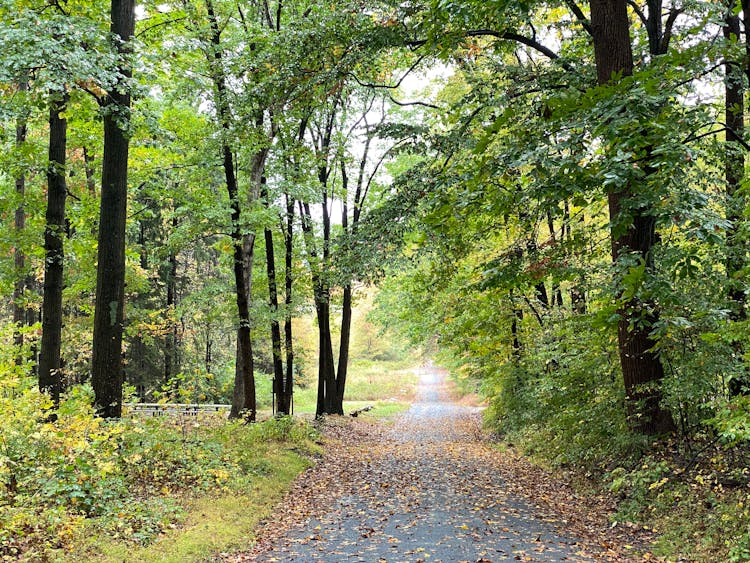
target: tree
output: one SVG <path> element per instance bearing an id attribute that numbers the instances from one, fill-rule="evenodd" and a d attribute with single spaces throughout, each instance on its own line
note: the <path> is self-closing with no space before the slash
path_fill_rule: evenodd
<path id="1" fill-rule="evenodd" d="M 66 109 L 68 97 L 67 90 L 62 92 L 52 91 L 50 95 L 49 128 L 49 162 L 47 174 L 48 194 L 45 233 L 45 269 L 42 314 L 42 336 L 38 376 L 40 389 L 49 393 L 56 407 L 59 403 L 62 388 L 61 337 L 63 318 L 63 304 L 62 300 L 64 260 L 63 242 L 66 230 L 65 215 L 65 206 L 67 195 L 66 172 L 67 121 L 62 115 Z"/>
<path id="2" fill-rule="evenodd" d="M 230 417 L 237 418 L 244 415 L 251 420 L 255 420 L 255 386 L 253 374 L 253 362 L 250 335 L 250 319 L 248 297 L 249 290 L 245 275 L 245 252 L 243 246 L 245 239 L 240 222 L 241 216 L 241 207 L 232 151 L 227 136 L 231 128 L 227 94 L 226 79 L 224 72 L 220 30 L 212 2 L 208 0 L 206 4 L 210 27 L 210 43 L 212 51 L 208 53 L 212 79 L 214 84 L 218 117 L 223 134 L 221 146 L 227 193 L 230 201 L 232 226 L 231 235 L 233 249 L 233 265 L 239 325 L 237 331 L 237 350 L 234 392 Z M 252 241 L 246 246 L 252 248 Z"/>
<path id="3" fill-rule="evenodd" d="M 649 334 L 659 317 L 655 304 L 635 298 L 623 300 L 618 327 L 619 352 L 632 427 L 642 433 L 661 433 L 675 429 L 670 412 L 661 404 L 660 382 L 664 377 L 664 370 L 655 348 L 658 342 Z M 602 87 L 633 74 L 633 62 L 626 0 L 590 0 L 591 22 L 598 82 Z M 611 187 L 607 194 L 612 231 L 611 241 L 613 262 L 617 263 L 625 258 L 643 263 L 648 268 L 653 268 L 652 250 L 656 242 L 656 219 L 651 210 L 639 202 L 630 183 L 620 187 Z M 660 12 L 654 16 L 660 18 Z"/>
<path id="4" fill-rule="evenodd" d="M 724 100 L 726 131 L 725 136 L 726 150 L 725 158 L 726 204 L 726 217 L 730 224 L 726 237 L 727 257 L 725 266 L 728 280 L 727 287 L 731 318 L 735 321 L 746 320 L 746 297 L 742 279 L 746 262 L 746 247 L 743 224 L 743 215 L 746 203 L 746 199 L 741 189 L 745 173 L 745 159 L 744 128 L 745 110 L 744 106 L 745 84 L 750 67 L 740 59 L 736 60 L 726 59 L 725 64 L 725 95 Z M 733 14 L 733 2 L 728 6 L 723 29 L 725 38 L 731 47 L 741 40 L 740 16 Z M 729 381 L 729 393 L 734 396 L 747 392 L 748 381 L 746 375 L 737 375 Z M 742 6 L 746 23 L 745 36 L 748 45 L 744 50 L 747 55 L 750 42 L 747 25 L 750 14 L 750 5 L 743 1 Z M 739 356 L 743 355 L 742 347 L 739 342 L 734 344 Z"/>
<path id="5" fill-rule="evenodd" d="M 104 123 L 104 151 L 102 169 L 102 184 L 99 223 L 99 234 L 92 362 L 92 381 L 98 415 L 108 418 L 121 417 L 123 376 L 122 367 L 122 345 L 125 291 L 125 229 L 126 225 L 130 106 L 131 99 L 129 79 L 132 75 L 128 58 L 131 52 L 130 42 L 134 32 L 135 20 L 135 0 L 112 0 L 110 12 L 111 30 L 116 50 L 120 54 L 119 79 L 112 85 L 101 103 Z"/>
<path id="6" fill-rule="evenodd" d="M 14 338 L 14 343 L 20 349 L 15 361 L 20 364 L 25 363 L 26 359 L 21 351 L 24 343 L 22 328 L 33 323 L 33 312 L 26 303 L 25 291 L 30 287 L 29 277 L 26 272 L 26 256 L 19 244 L 14 253 L 14 262 L 16 273 L 13 295 L 13 321 L 17 328 Z M 26 172 L 19 171 L 14 179 L 16 195 L 20 200 L 14 215 L 14 226 L 19 239 L 21 234 L 25 230 L 26 214 L 24 203 L 26 188 Z M 15 144 L 16 149 L 22 148 L 27 139 L 27 116 L 23 114 L 16 119 Z M 28 92 L 28 83 L 23 79 L 18 85 L 18 93 Z"/>

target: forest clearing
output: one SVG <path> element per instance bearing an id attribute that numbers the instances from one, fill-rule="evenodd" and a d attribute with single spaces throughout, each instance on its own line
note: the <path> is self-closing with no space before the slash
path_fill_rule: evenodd
<path id="1" fill-rule="evenodd" d="M 750 2 L 743 0 L 164 0 L 0 0 L 0 557 L 6 560 L 124 559 L 139 553 L 142 560 L 271 557 L 318 548 L 427 559 L 560 558 L 685 561 L 750 561 L 750 246 L 747 99 L 750 82 Z M 326 473 L 340 477 L 329 505 L 300 503 L 296 522 L 276 518 L 302 484 L 325 496 Z M 443 367 L 453 394 L 425 400 L 427 361 Z M 451 516 L 430 499 L 445 499 L 465 521 L 444 534 L 431 524 Z M 391 486 L 411 476 L 426 486 L 414 490 Z M 321 531 L 299 528 L 307 512 Z M 457 550 L 471 538 L 476 554 Z M 336 514 L 348 528 L 338 536 Z"/>

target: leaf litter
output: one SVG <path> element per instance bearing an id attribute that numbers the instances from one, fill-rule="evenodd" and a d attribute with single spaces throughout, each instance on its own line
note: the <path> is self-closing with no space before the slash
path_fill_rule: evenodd
<path id="1" fill-rule="evenodd" d="M 317 463 L 300 476 L 276 511 L 255 532 L 255 543 L 248 551 L 219 555 L 216 560 L 234 563 L 285 561 L 333 563 L 348 561 L 399 563 L 453 562 L 490 563 L 500 561 L 633 561 L 656 560 L 647 550 L 653 533 L 636 527 L 612 526 L 607 518 L 616 509 L 611 497 L 578 495 L 562 478 L 534 465 L 511 450 L 500 451 L 481 429 L 481 410 L 451 402 L 442 383 L 444 373 L 436 368 L 423 369 L 419 401 L 393 424 L 364 418 L 329 417 L 321 423 L 325 445 L 324 453 Z"/>

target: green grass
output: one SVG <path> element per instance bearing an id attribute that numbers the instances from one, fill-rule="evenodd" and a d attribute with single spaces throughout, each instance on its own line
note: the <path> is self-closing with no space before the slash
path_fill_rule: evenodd
<path id="1" fill-rule="evenodd" d="M 171 522 L 157 538 L 144 546 L 115 537 L 111 530 L 93 520 L 84 526 L 83 539 L 71 550 L 55 555 L 58 561 L 122 562 L 127 561 L 172 562 L 207 560 L 216 553 L 240 550 L 252 544 L 253 531 L 261 520 L 270 514 L 292 482 L 312 461 L 303 453 L 316 447 L 298 433 L 304 431 L 304 426 L 269 425 L 261 424 L 238 433 L 236 429 L 224 433 L 219 429 L 217 438 L 244 457 L 240 463 L 246 473 L 215 487 L 215 492 L 197 493 L 189 488 L 166 495 L 171 512 Z M 365 418 L 389 419 L 407 410 L 414 396 L 418 378 L 405 362 L 359 362 L 351 364 L 344 407 L 345 413 L 371 406 L 372 410 L 360 414 Z M 315 413 L 316 386 L 311 384 L 295 393 L 295 414 L 302 415 Z M 271 415 L 264 410 L 258 414 L 261 419 Z M 236 445 L 235 438 L 243 442 Z"/>
<path id="2" fill-rule="evenodd" d="M 73 554 L 63 557 L 62 561 L 73 561 L 122 562 L 126 561 L 171 562 L 199 561 L 220 552 L 247 547 L 253 539 L 253 530 L 260 520 L 269 515 L 296 476 L 310 465 L 310 460 L 294 451 L 268 451 L 261 454 L 265 464 L 264 475 L 254 478 L 245 490 L 237 492 L 231 491 L 216 495 L 208 495 L 193 499 L 185 498 L 182 503 L 187 515 L 185 520 L 176 528 L 164 534 L 148 546 L 135 548 L 131 543 L 113 542 L 108 538 L 95 535 L 88 539 L 82 554 Z"/>
<path id="3" fill-rule="evenodd" d="M 252 544 L 254 530 L 261 519 L 270 514 L 294 479 L 312 463 L 310 454 L 318 451 L 316 429 L 306 421 L 314 411 L 316 385 L 310 384 L 295 395 L 295 413 L 304 416 L 269 420 L 256 424 L 228 423 L 223 416 L 148 418 L 127 418 L 115 423 L 105 423 L 92 415 L 90 389 L 76 387 L 60 406 L 58 420 L 53 424 L 40 419 L 37 405 L 40 400 L 37 388 L 29 384 L 26 402 L 16 399 L 17 413 L 4 424 L 12 442 L 18 486 L 9 502 L 0 503 L 0 557 L 31 561 L 201 561 L 219 552 L 240 550 Z M 344 408 L 346 413 L 372 405 L 373 409 L 361 415 L 367 418 L 391 418 L 410 407 L 418 377 L 403 363 L 357 362 L 351 365 Z M 264 411 L 259 418 L 271 418 Z"/>
<path id="4" fill-rule="evenodd" d="M 376 406 L 374 414 L 380 413 L 389 416 L 406 409 L 413 399 L 418 379 L 412 367 L 404 362 L 385 362 L 353 361 L 349 368 L 345 396 L 344 407 L 345 413 L 370 405 Z M 317 386 L 312 382 L 305 387 L 296 389 L 294 399 L 294 410 L 296 414 L 315 413 Z"/>

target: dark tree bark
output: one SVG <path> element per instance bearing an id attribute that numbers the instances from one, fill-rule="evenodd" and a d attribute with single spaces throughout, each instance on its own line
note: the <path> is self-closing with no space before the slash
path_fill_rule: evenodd
<path id="1" fill-rule="evenodd" d="M 579 274 L 579 279 L 573 283 L 570 290 L 571 310 L 577 314 L 586 314 L 587 309 L 584 279 Z M 570 247 L 574 249 L 573 252 L 575 256 L 580 258 L 580 253 L 576 247 L 573 238 L 569 204 L 565 200 L 564 205 L 562 239 L 567 242 Z M 583 228 L 585 224 L 585 217 L 582 212 L 577 222 Z"/>
<path id="2" fill-rule="evenodd" d="M 166 337 L 164 356 L 164 381 L 166 385 L 179 371 L 178 352 L 179 339 L 177 322 L 174 322 Z M 168 257 L 168 262 L 169 266 L 166 283 L 166 305 L 170 321 L 174 321 L 174 313 L 177 302 L 177 280 L 178 266 L 177 253 L 175 250 L 171 250 Z M 173 231 L 178 227 L 178 222 L 177 217 L 173 217 L 171 223 Z"/>
<path id="3" fill-rule="evenodd" d="M 740 144 L 744 130 L 744 73 L 740 62 L 727 61 L 725 65 L 725 87 L 726 153 L 725 172 L 727 201 L 726 218 L 731 223 L 727 235 L 728 257 L 726 267 L 729 280 L 729 289 L 728 296 L 732 307 L 731 314 L 736 321 L 746 318 L 745 305 L 745 297 L 740 276 L 744 266 L 745 246 L 739 238 L 739 228 L 744 208 L 744 199 L 739 191 L 744 175 L 745 157 L 743 148 Z M 740 39 L 740 22 L 738 16 L 728 15 L 725 21 L 724 34 L 727 39 Z"/>
<path id="4" fill-rule="evenodd" d="M 563 296 L 559 283 L 553 281 L 552 286 L 552 305 L 560 308 L 564 307 Z M 550 238 L 553 244 L 557 242 L 553 214 L 548 211 L 547 216 L 547 222 Z"/>
<path id="5" fill-rule="evenodd" d="M 293 332 L 292 321 L 293 285 L 293 247 L 294 199 L 287 194 L 286 199 L 285 252 L 285 317 L 284 328 L 285 348 L 286 370 L 286 388 L 288 392 L 290 411 L 291 415 L 293 412 L 293 404 L 294 382 L 293 374 L 294 364 Z"/>
<path id="6" fill-rule="evenodd" d="M 91 197 L 96 197 L 96 188 L 94 166 L 94 158 L 88 150 L 87 146 L 83 146 L 83 153 L 87 188 Z"/>
<path id="7" fill-rule="evenodd" d="M 350 225 L 348 205 L 349 191 L 348 185 L 349 181 L 345 162 L 341 161 L 342 190 L 343 194 L 341 223 L 344 236 L 353 241 L 358 231 L 363 204 L 366 198 L 373 175 L 366 181 L 366 166 L 373 137 L 368 131 L 367 136 L 359 163 L 359 167 L 353 201 L 352 220 Z M 341 330 L 338 364 L 336 378 L 336 394 L 335 413 L 344 415 L 343 404 L 347 380 L 351 337 L 352 315 L 352 300 L 353 294 L 351 282 L 348 278 L 343 287 Z M 366 115 L 362 117 L 367 126 L 367 119 Z M 352 244 L 347 240 L 345 244 Z"/>
<path id="8" fill-rule="evenodd" d="M 311 269 L 312 284 L 319 338 L 318 343 L 319 350 L 318 365 L 318 382 L 316 412 L 317 417 L 327 414 L 333 414 L 332 408 L 336 389 L 332 345 L 330 333 L 330 294 L 325 281 L 317 249 L 313 240 L 312 217 L 309 204 L 301 202 L 299 204 L 302 228 L 304 236 Z"/>
<path id="9" fill-rule="evenodd" d="M 250 421 L 254 421 L 256 417 L 256 403 L 251 340 L 248 290 L 245 276 L 246 244 L 253 245 L 247 241 L 241 226 L 241 210 L 237 180 L 234 169 L 234 156 L 228 140 L 231 122 L 227 97 L 226 78 L 224 74 L 220 30 L 211 0 L 207 0 L 206 5 L 210 28 L 210 42 L 212 49 L 207 55 L 216 97 L 217 114 L 222 130 L 222 159 L 227 191 L 231 208 L 231 236 L 233 247 L 235 289 L 239 323 L 237 331 L 237 344 L 234 389 L 230 418 L 243 417 Z"/>
<path id="10" fill-rule="evenodd" d="M 278 297 L 274 249 L 273 242 L 273 234 L 270 228 L 264 228 L 264 234 L 266 257 L 266 264 L 269 292 L 269 306 L 272 314 L 271 327 L 272 356 L 274 373 L 273 390 L 276 414 L 283 415 L 290 414 L 290 390 L 287 388 L 282 355 L 281 330 L 278 318 Z M 263 181 L 261 196 L 267 209 L 271 207 L 265 181 Z"/>
<path id="11" fill-rule="evenodd" d="M 657 342 L 649 335 L 651 328 L 658 319 L 658 310 L 654 303 L 643 303 L 635 297 L 623 304 L 618 325 L 619 354 L 624 381 L 630 426 L 634 431 L 645 434 L 668 432 L 675 428 L 671 414 L 661 404 L 661 382 L 664 376 L 664 369 L 658 356 L 653 350 Z M 591 24 L 594 46 L 598 83 L 603 86 L 620 77 L 631 76 L 633 72 L 633 62 L 626 0 L 590 0 Z M 613 225 L 611 240 L 613 261 L 617 263 L 622 256 L 634 254 L 642 260 L 650 270 L 652 264 L 652 249 L 656 241 L 655 219 L 648 208 L 637 203 L 632 184 L 618 190 L 610 189 L 608 195 L 610 219 Z M 616 227 L 623 219 L 623 211 L 632 217 L 632 222 L 623 228 Z"/>
<path id="12" fill-rule="evenodd" d="M 312 217 L 309 204 L 300 202 L 300 210 L 301 222 L 311 270 L 319 338 L 318 379 L 318 387 L 316 409 L 316 416 L 336 413 L 337 385 L 330 324 L 330 289 L 328 277 L 328 270 L 330 261 L 331 221 L 329 206 L 329 189 L 328 182 L 331 171 L 329 159 L 335 123 L 336 109 L 340 100 L 336 99 L 321 129 L 314 136 L 316 143 L 316 153 L 320 163 L 317 173 L 319 186 L 321 190 L 322 212 L 322 252 L 318 253 L 314 240 Z"/>
<path id="13" fill-rule="evenodd" d="M 346 282 L 343 287 L 342 308 L 341 328 L 338 363 L 336 375 L 336 394 L 334 408 L 335 414 L 344 415 L 343 406 L 348 370 L 352 317 L 352 287 L 351 282 Z M 341 166 L 343 199 L 342 204 L 342 230 L 345 236 L 350 235 L 348 215 L 348 177 L 345 162 L 341 161 Z M 361 162 L 360 175 L 360 185 L 362 179 L 368 151 L 370 139 L 368 139 Z"/>
<path id="14" fill-rule="evenodd" d="M 43 292 L 42 319 L 42 335 L 38 376 L 40 390 L 50 395 L 56 408 L 59 404 L 60 395 L 62 391 L 61 350 L 63 311 L 62 294 L 64 279 L 64 267 L 65 209 L 67 193 L 66 170 L 67 120 L 60 115 L 65 111 L 68 97 L 67 93 L 51 92 L 49 119 L 49 160 L 47 173 L 48 191 L 45 231 L 45 270 Z"/>
<path id="15" fill-rule="evenodd" d="M 746 297 L 743 286 L 742 273 L 746 263 L 746 244 L 741 235 L 745 198 L 740 189 L 744 177 L 745 159 L 744 147 L 740 146 L 744 135 L 744 98 L 746 71 L 750 66 L 739 61 L 725 61 L 725 97 L 726 145 L 725 170 L 726 192 L 726 218 L 730 225 L 726 235 L 727 256 L 726 261 L 726 270 L 728 281 L 727 295 L 730 306 L 730 318 L 737 321 L 746 320 Z M 728 11 L 724 24 L 724 35 L 727 40 L 739 41 L 741 37 L 740 18 Z M 732 378 L 728 385 L 729 395 L 734 396 L 750 392 L 750 385 L 746 372 Z M 740 342 L 735 342 L 734 347 L 738 357 L 744 357 L 744 348 Z"/>
<path id="16" fill-rule="evenodd" d="M 520 326 L 523 321 L 523 311 L 516 303 L 512 289 L 509 294 L 509 300 L 513 310 L 513 315 L 511 321 L 511 356 L 515 364 L 519 362 L 523 353 L 523 346 L 520 337 Z"/>
<path id="17" fill-rule="evenodd" d="M 15 189 L 19 202 L 15 212 L 14 223 L 17 239 L 17 244 L 14 255 L 14 264 L 16 276 L 13 294 L 13 321 L 16 328 L 14 335 L 14 343 L 18 348 L 18 353 L 15 360 L 17 365 L 22 365 L 26 360 L 22 350 L 24 338 L 21 328 L 29 323 L 28 307 L 25 302 L 25 293 L 28 288 L 28 277 L 26 271 L 26 257 L 21 245 L 21 236 L 25 229 L 26 214 L 25 209 L 25 174 L 21 172 L 15 177 Z M 16 148 L 21 148 L 26 141 L 27 135 L 27 120 L 25 115 L 20 115 L 16 121 L 15 142 Z M 17 86 L 20 93 L 28 90 L 28 83 L 24 81 Z"/>
<path id="18" fill-rule="evenodd" d="M 104 117 L 104 147 L 100 212 L 96 299 L 94 322 L 92 365 L 92 382 L 95 394 L 95 403 L 98 415 L 109 418 L 121 416 L 123 376 L 122 365 L 122 344 L 124 300 L 125 254 L 125 234 L 127 203 L 127 184 L 129 141 L 127 129 L 130 119 L 130 96 L 127 85 L 123 84 L 120 88 L 113 88 L 102 102 Z M 117 49 L 124 58 L 130 51 L 129 43 L 134 33 L 135 15 L 135 0 L 111 0 L 111 33 L 118 38 Z M 126 77 L 130 77 L 131 71 L 126 62 L 119 70 Z"/>

